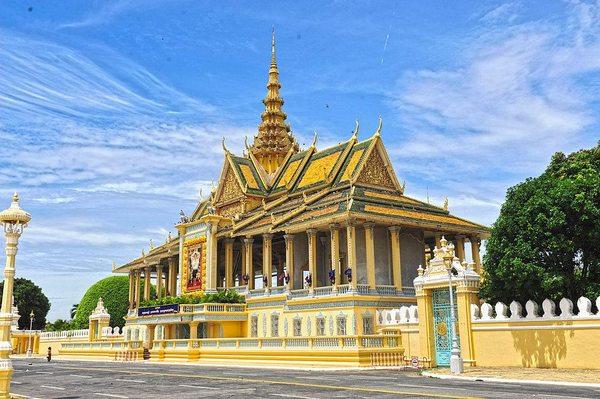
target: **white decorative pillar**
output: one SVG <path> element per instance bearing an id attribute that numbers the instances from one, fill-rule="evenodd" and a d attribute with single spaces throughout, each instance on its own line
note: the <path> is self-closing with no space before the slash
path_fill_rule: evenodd
<path id="1" fill-rule="evenodd" d="M 11 330 L 11 323 L 13 318 L 12 307 L 13 288 L 15 271 L 15 260 L 18 247 L 18 240 L 31 219 L 31 216 L 20 208 L 18 194 L 15 193 L 10 207 L 0 213 L 0 221 L 4 230 L 6 241 L 6 260 L 4 272 L 4 284 L 1 309 L 0 310 L 0 398 L 9 398 L 10 383 L 13 371 L 12 364 L 9 357 L 11 350 L 10 334 Z"/>

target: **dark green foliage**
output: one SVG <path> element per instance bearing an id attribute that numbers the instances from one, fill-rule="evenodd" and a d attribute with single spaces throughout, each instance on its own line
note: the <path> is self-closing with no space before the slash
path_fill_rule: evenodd
<path id="1" fill-rule="evenodd" d="M 212 303 L 229 303 L 233 304 L 238 303 L 244 303 L 245 301 L 244 297 L 240 295 L 234 290 L 227 290 L 211 294 L 206 294 L 201 296 L 193 295 L 185 295 L 178 297 L 164 297 L 160 300 L 141 301 L 140 306 L 142 307 L 146 307 L 170 304 L 189 304 Z"/>
<path id="2" fill-rule="evenodd" d="M 92 285 L 86 292 L 79 303 L 73 323 L 74 329 L 80 329 L 87 328 L 89 324 L 89 316 L 95 308 L 100 297 L 102 297 L 105 306 L 108 312 L 111 316 L 110 324 L 112 327 L 116 326 L 123 327 L 125 322 L 124 319 L 127 313 L 128 308 L 129 282 L 129 277 L 125 276 L 112 276 L 101 280 Z M 154 295 L 154 289 L 152 286 L 150 294 Z M 141 287 L 143 293 L 144 282 L 142 281 Z"/>
<path id="3" fill-rule="evenodd" d="M 593 300 L 600 295 L 600 144 L 592 149 L 579 151 L 566 156 L 561 153 L 556 153 L 546 171 L 538 178 L 531 178 L 509 189 L 498 219 L 493 226 L 491 236 L 487 243 L 484 259 L 485 271 L 485 280 L 481 290 L 481 296 L 490 301 L 501 301 L 508 303 L 513 300 L 524 302 L 530 299 L 541 301 L 546 298 L 557 300 L 564 297 L 574 300 L 583 295 Z"/>
<path id="4" fill-rule="evenodd" d="M 46 324 L 46 316 L 51 306 L 49 301 L 41 289 L 30 280 L 22 278 L 15 278 L 13 293 L 15 305 L 18 309 L 20 316 L 19 323 L 19 329 L 29 329 L 30 323 L 30 314 L 33 309 L 34 316 L 33 329 L 43 329 Z M 0 298 L 2 295 L 4 285 L 4 281 L 0 283 Z"/>
<path id="5" fill-rule="evenodd" d="M 68 320 L 58 319 L 55 322 L 51 323 L 47 323 L 45 327 L 45 331 L 61 331 L 72 330 L 74 329 L 72 320 Z"/>

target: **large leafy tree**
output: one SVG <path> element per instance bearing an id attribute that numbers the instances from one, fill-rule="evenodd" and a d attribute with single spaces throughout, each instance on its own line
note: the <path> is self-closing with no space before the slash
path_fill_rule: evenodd
<path id="1" fill-rule="evenodd" d="M 596 147 L 576 152 L 566 156 L 562 153 L 556 153 L 544 173 L 536 178 L 531 178 L 509 189 L 498 219 L 493 226 L 490 238 L 487 242 L 484 263 L 486 272 L 480 295 L 488 300 L 508 302 L 515 300 L 523 302 L 529 299 L 540 301 L 546 298 L 557 300 L 564 297 L 576 300 L 580 296 L 584 295 L 591 299 L 600 295 L 600 141 Z"/>
<path id="2" fill-rule="evenodd" d="M 51 306 L 49 300 L 39 287 L 30 280 L 22 278 L 15 278 L 13 292 L 15 306 L 17 307 L 21 317 L 18 322 L 20 329 L 29 329 L 30 323 L 29 315 L 33 309 L 34 314 L 33 329 L 44 329 L 46 322 L 46 317 Z M 0 297 L 2 296 L 4 285 L 4 280 L 0 284 Z"/>
<path id="3" fill-rule="evenodd" d="M 128 308 L 129 284 L 129 277 L 125 276 L 112 276 L 103 279 L 90 286 L 82 298 L 77 307 L 76 313 L 72 324 L 74 328 L 87 328 L 89 324 L 89 317 L 95 308 L 100 297 L 101 297 L 108 312 L 111 316 L 110 325 L 115 326 L 123 327 L 125 322 L 124 317 L 126 316 Z M 154 287 L 151 287 L 151 293 L 153 297 L 155 293 Z M 143 293 L 144 282 L 142 280 L 141 289 Z"/>

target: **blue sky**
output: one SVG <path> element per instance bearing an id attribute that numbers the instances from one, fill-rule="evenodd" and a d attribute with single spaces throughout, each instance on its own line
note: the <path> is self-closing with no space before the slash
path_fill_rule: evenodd
<path id="1" fill-rule="evenodd" d="M 0 138 L 3 143 L 0 165 L 0 195 L 7 207 L 13 190 L 21 192 L 22 204 L 34 217 L 22 239 L 16 274 L 35 280 L 52 300 L 50 319 L 64 317 L 90 284 L 110 273 L 112 260 L 120 264 L 140 254 L 150 241 L 162 242 L 177 220 L 180 208 L 191 212 L 202 191 L 208 193 L 222 166 L 221 136 L 232 150 L 240 154 L 244 137 L 255 134 L 265 93 L 272 26 L 276 27 L 280 70 L 287 115 L 300 144 L 310 143 L 314 130 L 318 131 L 320 148 L 347 139 L 358 117 L 363 139 L 373 133 L 380 113 L 384 120 L 383 138 L 400 179 L 407 182 L 406 194 L 441 204 L 447 195 L 452 213 L 486 224 L 495 221 L 507 187 L 541 172 L 554 151 L 567 152 L 594 145 L 598 139 L 600 68 L 599 3 L 578 1 L 450 2 L 379 1 L 359 2 L 262 2 L 140 1 L 3 1 L 0 19 Z"/>

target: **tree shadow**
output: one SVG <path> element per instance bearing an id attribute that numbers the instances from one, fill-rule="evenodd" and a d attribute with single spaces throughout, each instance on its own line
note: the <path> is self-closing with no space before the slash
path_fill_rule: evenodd
<path id="1" fill-rule="evenodd" d="M 566 356 L 567 350 L 566 340 L 567 334 L 572 338 L 575 331 L 564 329 L 532 329 L 530 330 L 513 330 L 511 333 L 515 350 L 520 353 L 522 366 L 527 367 L 556 368 L 558 360 L 562 359 Z M 517 327 L 521 323 L 510 323 L 511 326 Z M 571 325 L 570 321 L 558 325 Z"/>

